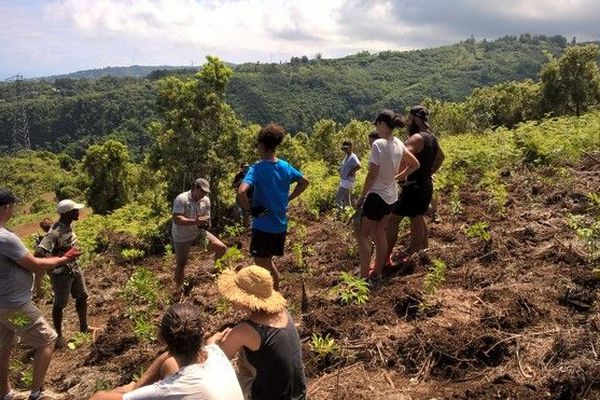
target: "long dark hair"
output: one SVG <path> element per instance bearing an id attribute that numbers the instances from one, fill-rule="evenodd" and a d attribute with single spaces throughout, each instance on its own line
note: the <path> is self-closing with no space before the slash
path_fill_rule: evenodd
<path id="1" fill-rule="evenodd" d="M 199 308 L 190 303 L 179 303 L 170 307 L 162 318 L 160 329 L 160 335 L 167 346 L 168 350 L 172 355 L 182 357 L 187 360 L 191 360 L 195 358 L 200 350 L 203 343 L 204 330 L 200 318 L 201 314 Z"/>

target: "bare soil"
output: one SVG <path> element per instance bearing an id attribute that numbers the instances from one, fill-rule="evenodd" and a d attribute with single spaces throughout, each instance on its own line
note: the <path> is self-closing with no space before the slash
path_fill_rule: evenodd
<path id="1" fill-rule="evenodd" d="M 510 193 L 504 216 L 490 209 L 488 194 L 465 187 L 461 194 L 463 213 L 453 216 L 442 192 L 439 209 L 443 222 L 431 224 L 430 250 L 410 267 L 387 273 L 382 283 L 371 290 L 366 305 L 341 305 L 331 290 L 338 283 L 340 271 L 358 272 L 358 257 L 350 226 L 327 214 L 314 221 L 294 210 L 292 219 L 307 226 L 306 238 L 297 238 L 297 230 L 291 229 L 286 255 L 277 261 L 285 275 L 281 285 L 301 335 L 311 399 L 600 399 L 600 321 L 597 298 L 600 280 L 595 277 L 582 244 L 565 222 L 567 215 L 586 212 L 585 194 L 600 188 L 600 166 L 590 161 L 569 169 L 570 178 L 558 178 L 548 171 L 509 171 L 504 178 Z M 96 389 L 127 383 L 164 349 L 157 343 L 140 343 L 124 313 L 127 306 L 118 294 L 137 265 L 143 265 L 153 270 L 167 289 L 171 286 L 172 262 L 161 257 L 150 257 L 135 265 L 123 264 L 107 253 L 84 269 L 90 293 L 90 317 L 92 325 L 102 328 L 92 343 L 73 350 L 58 350 L 50 367 L 47 387 L 69 399 L 86 398 Z M 193 285 L 183 300 L 193 301 L 203 308 L 208 333 L 234 323 L 242 316 L 222 311 L 214 281 L 212 262 L 208 255 L 194 252 L 188 274 Z M 421 310 L 423 280 L 433 258 L 444 260 L 448 266 L 445 280 L 425 311 Z M 342 350 L 319 360 L 309 347 L 312 333 L 333 337 Z M 491 245 L 466 236 L 463 228 L 479 221 L 490 223 Z M 73 303 L 66 314 L 66 331 L 69 336 L 77 330 Z M 302 239 L 304 266 L 298 266 L 291 246 Z M 402 232 L 396 251 L 400 254 L 407 242 L 407 232 Z M 247 251 L 248 237 L 243 236 L 243 248 Z M 49 317 L 51 304 L 42 304 Z M 234 246 L 238 238 L 224 240 Z M 20 357 L 28 363 L 24 350 Z M 247 257 L 239 266 L 251 262 Z M 160 312 L 152 317 L 158 322 Z"/>

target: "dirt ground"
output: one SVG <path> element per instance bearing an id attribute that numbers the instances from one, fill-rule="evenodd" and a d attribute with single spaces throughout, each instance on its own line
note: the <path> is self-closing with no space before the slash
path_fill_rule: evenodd
<path id="1" fill-rule="evenodd" d="M 468 187 L 461 192 L 462 212 L 454 216 L 441 193 L 439 210 L 443 221 L 431 224 L 430 250 L 414 261 L 412 267 L 387 273 L 382 283 L 371 290 L 366 305 L 341 305 L 331 290 L 340 280 L 340 271 L 358 272 L 358 260 L 351 227 L 329 214 L 314 222 L 295 213 L 286 255 L 277 261 L 285 275 L 281 285 L 301 336 L 311 399 L 600 399 L 600 321 L 597 298 L 600 281 L 593 273 L 582 244 L 565 222 L 568 215 L 586 212 L 586 194 L 600 188 L 600 166 L 589 160 L 569 170 L 568 177 L 558 177 L 549 171 L 507 171 L 503 176 L 510 192 L 504 216 L 491 210 L 487 194 Z M 170 289 L 172 264 L 161 257 L 150 257 L 134 265 L 121 263 L 105 254 L 85 269 L 90 295 L 90 323 L 102 329 L 90 344 L 57 352 L 50 367 L 47 387 L 67 399 L 85 399 L 95 390 L 126 383 L 164 349 L 157 343 L 139 343 L 125 314 L 127 307 L 119 293 L 136 266 L 144 265 L 156 273 L 164 286 Z M 221 310 L 209 256 L 194 251 L 189 274 L 193 286 L 184 300 L 195 302 L 203 308 L 208 333 L 238 321 L 240 316 Z M 425 312 L 418 307 L 424 299 L 423 281 L 432 259 L 442 259 L 447 265 L 445 280 L 436 293 L 428 298 Z M 337 353 L 318 359 L 308 344 L 313 333 L 330 336 L 341 347 Z M 466 237 L 464 229 L 481 220 L 490 224 L 491 242 Z M 77 330 L 73 303 L 66 314 L 68 336 Z M 302 243 L 304 266 L 300 266 L 292 248 L 295 243 Z M 395 251 L 400 255 L 408 240 L 404 230 Z M 301 223 L 307 227 L 305 235 L 296 227 Z M 49 317 L 52 304 L 42 305 Z M 248 238 L 241 239 L 246 254 Z M 232 246 L 238 239 L 225 239 Z M 23 349 L 21 359 L 29 362 Z M 238 265 L 247 265 L 249 257 Z"/>

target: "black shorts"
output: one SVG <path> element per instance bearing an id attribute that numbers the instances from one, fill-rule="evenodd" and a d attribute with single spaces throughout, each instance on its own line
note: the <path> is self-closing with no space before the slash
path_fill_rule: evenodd
<path id="1" fill-rule="evenodd" d="M 392 209 L 392 205 L 386 203 L 378 194 L 374 193 L 369 193 L 366 198 L 363 205 L 362 210 L 362 216 L 374 221 L 379 221 L 385 216 L 391 213 Z"/>
<path id="2" fill-rule="evenodd" d="M 402 188 L 398 201 L 394 204 L 393 213 L 396 215 L 408 217 L 415 217 L 420 215 L 424 215 L 427 211 L 431 202 L 433 193 L 433 183 L 413 183 Z"/>
<path id="3" fill-rule="evenodd" d="M 256 229 L 252 229 L 252 233 L 250 245 L 250 252 L 253 257 L 264 258 L 275 256 L 282 256 L 284 252 L 284 248 L 286 236 L 286 232 L 278 233 L 272 233 L 261 231 Z"/>

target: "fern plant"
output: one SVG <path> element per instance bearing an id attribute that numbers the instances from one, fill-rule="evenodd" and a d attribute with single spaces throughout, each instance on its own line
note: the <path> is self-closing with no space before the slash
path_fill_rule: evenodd
<path id="1" fill-rule="evenodd" d="M 339 284 L 334 287 L 333 291 L 337 296 L 342 304 L 348 304 L 363 305 L 368 301 L 369 289 L 368 283 L 364 279 L 356 277 L 345 272 L 341 272 L 340 275 L 341 280 Z"/>
<path id="2" fill-rule="evenodd" d="M 330 337 L 329 334 L 323 336 L 320 334 L 313 333 L 311 337 L 310 344 L 309 343 L 310 349 L 315 355 L 317 359 L 321 359 L 330 356 L 337 356 L 341 351 L 341 347 L 336 343 L 335 339 Z"/>

